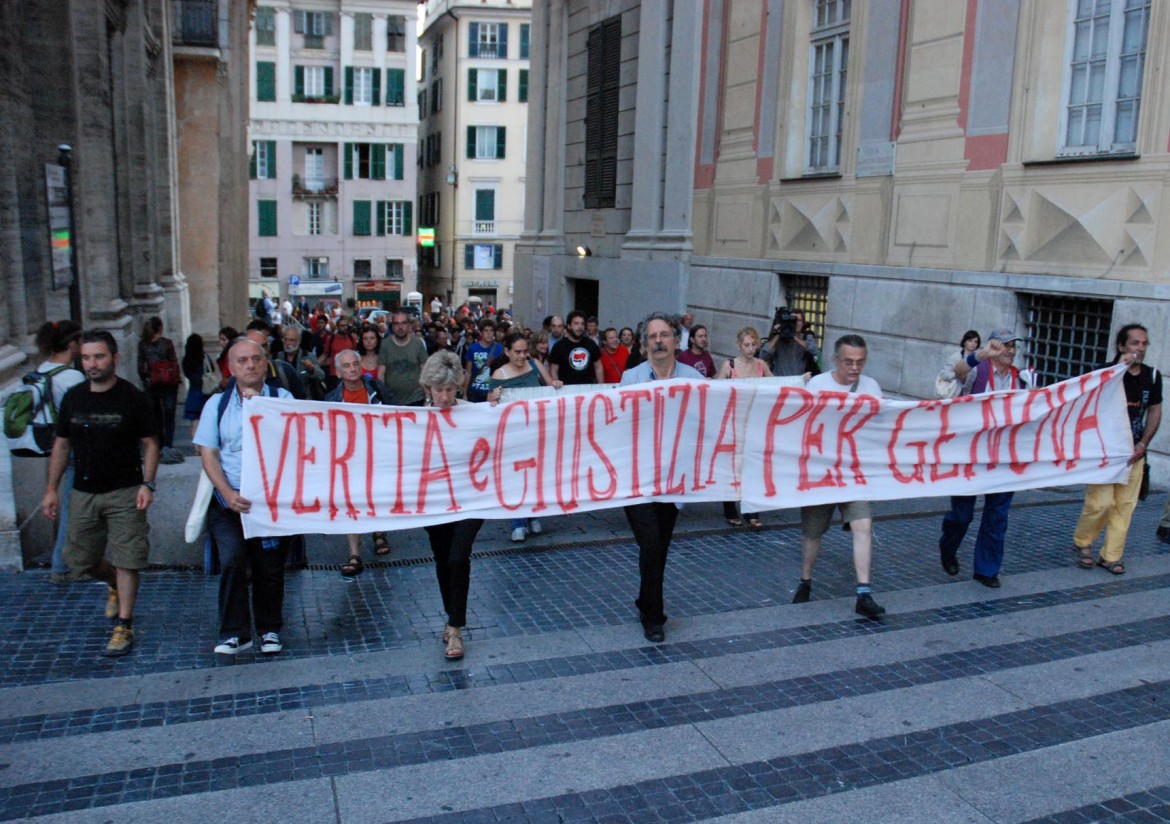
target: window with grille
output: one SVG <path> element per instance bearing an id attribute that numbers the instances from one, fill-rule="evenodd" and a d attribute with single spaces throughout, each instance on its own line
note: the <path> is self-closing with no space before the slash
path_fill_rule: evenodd
<path id="1" fill-rule="evenodd" d="M 256 45 L 275 46 L 275 10 L 270 7 L 261 6 L 256 8 L 255 21 Z"/>
<path id="2" fill-rule="evenodd" d="M 440 63 L 443 56 L 443 37 L 441 34 L 436 36 L 432 42 L 431 59 L 431 74 L 436 75 L 439 73 Z"/>
<path id="3" fill-rule="evenodd" d="M 1151 6 L 1150 0 L 1071 0 L 1070 52 L 1064 87 L 1065 104 L 1062 114 L 1063 154 L 1074 155 L 1135 151 L 1147 35 Z"/>
<path id="4" fill-rule="evenodd" d="M 372 14 L 368 13 L 354 13 L 354 45 L 353 47 L 355 51 L 372 51 Z"/>
<path id="5" fill-rule="evenodd" d="M 399 281 L 403 280 L 403 259 L 385 258 L 385 276 L 387 280 Z"/>
<path id="6" fill-rule="evenodd" d="M 315 279 L 324 278 L 329 276 L 329 257 L 304 257 L 305 274 L 309 277 Z"/>
<path id="7" fill-rule="evenodd" d="M 825 277 L 800 275 L 783 275 L 782 279 L 787 305 L 793 311 L 798 310 L 804 314 L 806 328 L 813 332 L 819 346 L 823 349 L 825 345 L 824 336 L 824 329 L 827 310 L 829 279 Z"/>
<path id="8" fill-rule="evenodd" d="M 259 259 L 260 269 L 260 277 L 275 278 L 278 276 L 278 259 L 274 257 L 263 257 Z"/>
<path id="9" fill-rule="evenodd" d="M 610 208 L 615 205 L 621 48 L 621 18 L 619 14 L 590 29 L 587 44 L 587 86 L 586 93 L 584 203 L 585 208 Z"/>
<path id="10" fill-rule="evenodd" d="M 1026 317 L 1026 346 L 1018 352 L 1014 365 L 1022 370 L 1029 367 L 1034 370 L 1036 386 L 1046 386 L 1098 369 L 1111 359 L 1110 336 L 1113 311 L 1113 301 L 1055 295 L 1027 294 L 1021 295 Z"/>
<path id="11" fill-rule="evenodd" d="M 354 280 L 369 280 L 372 276 L 372 265 L 370 259 L 356 259 L 353 261 L 354 271 Z"/>
<path id="12" fill-rule="evenodd" d="M 402 53 L 406 51 L 406 17 L 399 15 L 392 15 L 387 18 L 387 52 Z"/>
<path id="13" fill-rule="evenodd" d="M 500 52 L 500 24 L 492 23 L 479 23 L 476 37 L 472 41 L 471 47 L 474 53 L 470 55 L 486 58 L 505 57 Z"/>
<path id="14" fill-rule="evenodd" d="M 815 0 L 814 17 L 810 39 L 808 111 L 808 151 L 805 169 L 810 172 L 834 172 L 840 168 L 841 141 L 848 56 L 850 16 L 850 0 Z"/>

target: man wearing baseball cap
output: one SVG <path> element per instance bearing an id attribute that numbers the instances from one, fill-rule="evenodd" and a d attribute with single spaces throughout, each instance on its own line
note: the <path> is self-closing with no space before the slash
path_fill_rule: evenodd
<path id="1" fill-rule="evenodd" d="M 1013 365 L 1017 344 L 1022 338 L 1009 328 L 999 328 L 992 332 L 986 345 L 955 365 L 955 375 L 962 385 L 973 370 L 975 375 L 971 395 L 993 392 L 1021 390 L 1025 388 L 1018 369 Z M 974 549 L 973 579 L 990 588 L 1000 588 L 999 570 L 1002 564 L 1006 531 L 1013 492 L 985 493 L 983 510 Z M 959 575 L 960 567 L 957 558 L 957 551 L 973 519 L 976 496 L 951 496 L 951 512 L 944 517 L 939 544 L 940 559 L 944 570 L 951 576 Z"/>

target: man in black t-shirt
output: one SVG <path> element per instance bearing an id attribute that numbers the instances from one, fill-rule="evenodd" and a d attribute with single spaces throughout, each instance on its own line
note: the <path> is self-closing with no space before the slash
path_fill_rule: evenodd
<path id="1" fill-rule="evenodd" d="M 1125 478 L 1116 484 L 1087 484 L 1084 506 L 1073 535 L 1073 542 L 1079 566 L 1088 570 L 1098 565 L 1116 576 L 1126 571 L 1122 559 L 1128 529 L 1137 504 L 1144 471 L 1147 447 L 1159 428 L 1162 402 L 1162 383 L 1160 373 L 1143 363 L 1149 344 L 1148 331 L 1139 324 L 1129 324 L 1120 329 L 1116 338 L 1117 362 L 1127 362 L 1129 367 L 1123 377 L 1123 382 L 1134 449 L 1128 461 L 1129 470 Z M 1105 538 L 1098 558 L 1094 561 L 1092 543 L 1105 530 Z"/>
<path id="2" fill-rule="evenodd" d="M 549 361 L 554 381 L 559 380 L 565 385 L 598 384 L 604 383 L 604 376 L 599 347 L 585 335 L 586 318 L 583 312 L 575 310 L 569 313 L 564 337 L 554 345 L 549 354 Z"/>
<path id="3" fill-rule="evenodd" d="M 108 331 L 86 332 L 81 339 L 81 363 L 88 380 L 70 389 L 62 401 L 42 509 L 47 518 L 55 519 L 59 509 L 58 487 L 72 450 L 75 470 L 64 558 L 74 577 L 86 574 L 109 585 L 105 616 L 115 620 L 113 633 L 103 655 L 114 658 L 128 653 L 133 645 L 132 617 L 139 585 L 139 571 L 148 565 L 149 547 L 146 511 L 152 502 L 159 456 L 157 425 L 146 396 L 132 384 L 116 375 L 118 356 L 116 341 Z M 108 542 L 111 559 L 104 557 Z"/>

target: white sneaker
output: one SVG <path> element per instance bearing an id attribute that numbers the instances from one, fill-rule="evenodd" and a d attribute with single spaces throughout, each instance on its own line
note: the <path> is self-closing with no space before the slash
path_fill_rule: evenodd
<path id="1" fill-rule="evenodd" d="M 215 654 L 233 655 L 251 648 L 253 644 L 251 639 L 242 642 L 238 637 L 230 637 L 220 642 L 214 649 Z"/>
<path id="2" fill-rule="evenodd" d="M 528 530 L 524 527 L 515 527 L 511 533 L 511 540 L 514 542 L 524 542 L 526 538 Z"/>
<path id="3" fill-rule="evenodd" d="M 535 536 L 543 533 L 543 527 L 538 519 L 529 519 L 528 531 Z"/>
<path id="4" fill-rule="evenodd" d="M 275 654 L 281 652 L 283 647 L 278 634 L 275 632 L 268 632 L 263 635 L 261 640 L 260 651 L 263 654 Z"/>

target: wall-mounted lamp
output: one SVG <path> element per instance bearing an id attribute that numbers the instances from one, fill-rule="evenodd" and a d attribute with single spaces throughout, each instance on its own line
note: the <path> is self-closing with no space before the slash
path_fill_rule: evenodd
<path id="1" fill-rule="evenodd" d="M 579 245 L 575 248 L 579 257 L 587 257 L 592 256 L 592 252 L 590 248 L 586 246 Z"/>
<path id="2" fill-rule="evenodd" d="M 449 167 L 446 179 L 447 183 L 453 186 L 457 186 L 458 174 L 455 164 L 451 164 Z"/>

